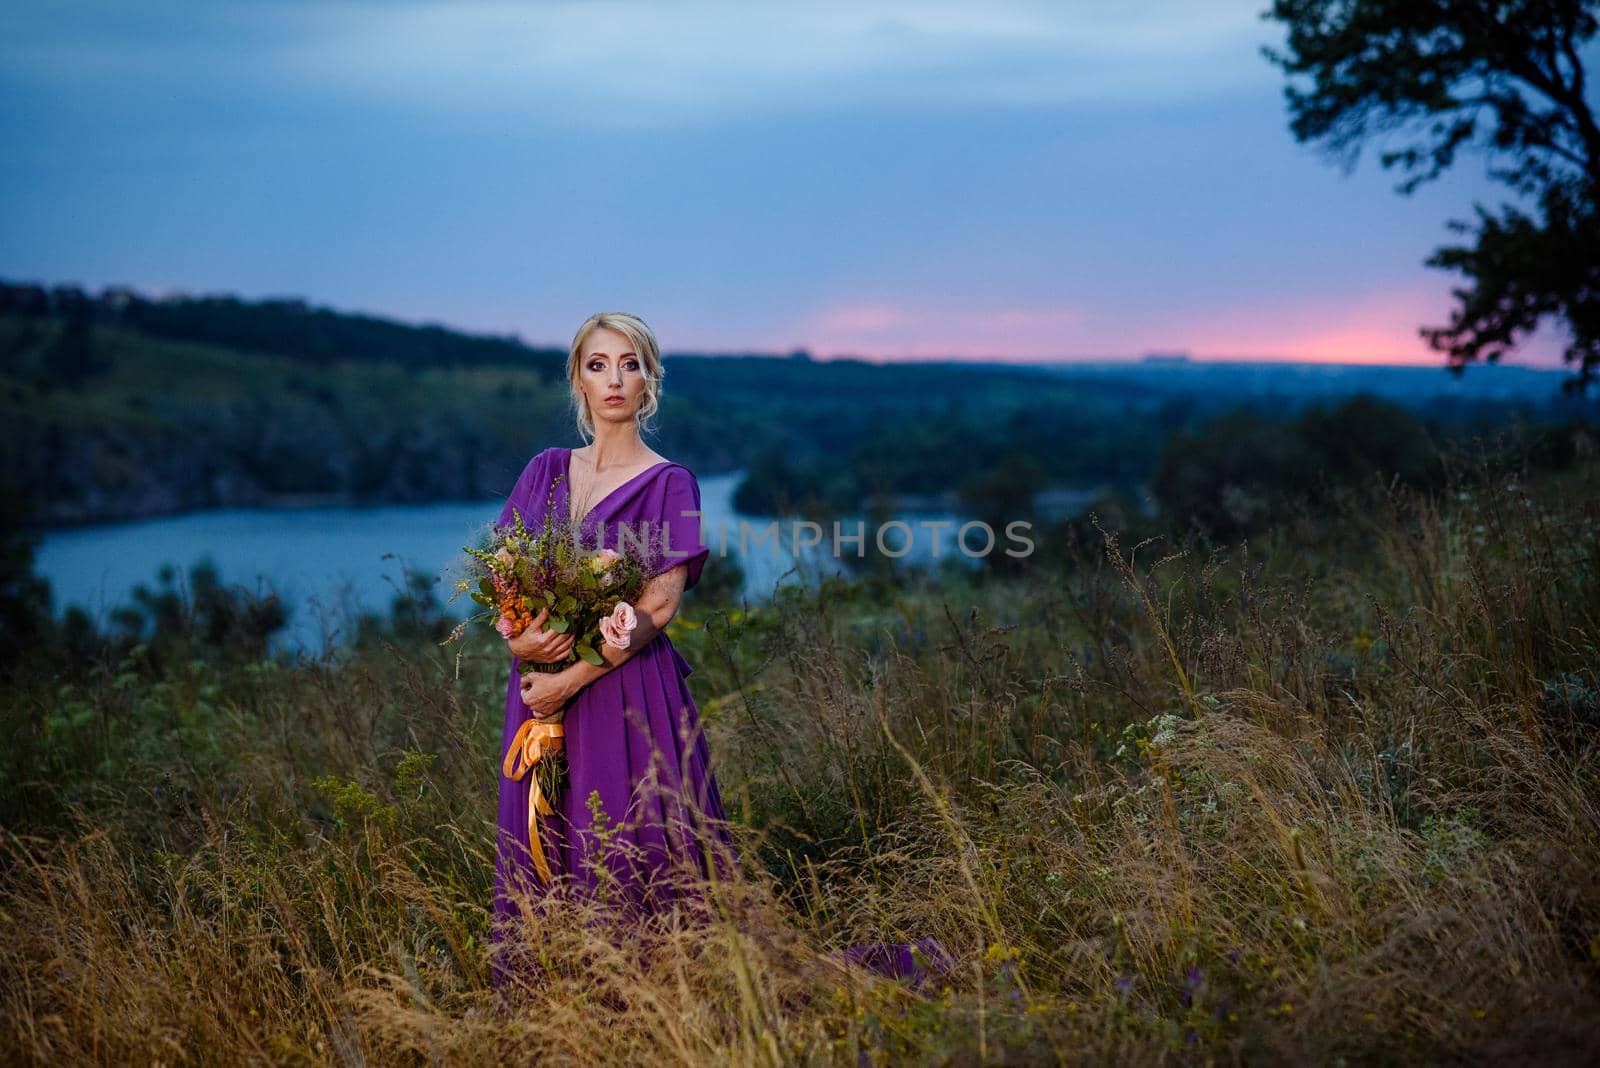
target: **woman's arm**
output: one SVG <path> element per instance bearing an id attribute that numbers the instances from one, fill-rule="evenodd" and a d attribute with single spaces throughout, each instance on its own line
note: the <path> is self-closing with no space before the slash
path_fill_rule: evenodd
<path id="1" fill-rule="evenodd" d="M 637 621 L 628 648 L 620 649 L 603 642 L 596 649 L 605 665 L 597 666 L 581 659 L 559 672 L 544 674 L 535 672 L 525 677 L 522 683 L 523 700 L 535 716 L 545 717 L 554 713 L 582 689 L 632 657 L 666 627 L 679 609 L 688 571 L 685 565 L 678 565 L 654 577 L 647 583 L 634 607 Z"/>

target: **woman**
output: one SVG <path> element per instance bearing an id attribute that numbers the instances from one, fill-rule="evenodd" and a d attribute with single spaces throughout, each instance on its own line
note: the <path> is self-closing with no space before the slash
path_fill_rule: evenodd
<path id="1" fill-rule="evenodd" d="M 579 660 L 558 672 L 520 674 L 518 660 L 553 663 L 567 658 L 575 639 L 543 629 L 545 612 L 507 642 L 513 658 L 506 701 L 502 753 L 529 717 L 563 723 L 569 779 L 552 816 L 539 819 L 550 871 L 593 894 L 603 881 L 618 905 L 642 912 L 658 911 L 676 900 L 673 871 L 695 866 L 705 875 L 704 855 L 731 847 L 722 802 L 686 679 L 693 671 L 664 633 L 685 590 L 697 582 L 709 552 L 700 534 L 698 482 L 688 469 L 664 459 L 642 443 L 641 431 L 658 408 L 662 371 L 658 346 L 648 325 L 626 313 L 599 313 L 584 321 L 569 350 L 568 375 L 579 428 L 591 444 L 579 449 L 549 448 L 533 458 L 520 477 L 498 521 L 511 523 L 514 511 L 537 530 L 548 507 L 577 525 L 584 545 L 618 548 L 641 535 L 662 538 L 661 563 L 634 606 L 637 623 L 626 649 L 601 643 L 602 667 Z M 535 894 L 541 885 L 528 846 L 529 775 L 519 780 L 501 776 L 495 903 L 496 927 L 518 911 L 508 892 L 514 883 Z"/>
<path id="2" fill-rule="evenodd" d="M 627 648 L 601 645 L 602 667 L 580 660 L 558 672 L 519 674 L 517 659 L 554 664 L 572 652 L 573 637 L 545 631 L 542 611 L 523 632 L 507 640 L 513 660 L 506 701 L 502 753 L 529 717 L 561 721 L 570 777 L 552 816 L 538 821 L 552 877 L 571 879 L 578 890 L 594 894 L 603 882 L 617 904 L 644 914 L 666 908 L 678 899 L 674 872 L 732 874 L 736 866 L 717 782 L 686 679 L 693 671 L 664 633 L 685 590 L 696 584 L 709 553 L 701 535 L 699 486 L 692 472 L 647 448 L 640 435 L 659 406 L 662 370 L 658 345 L 649 327 L 634 315 L 613 312 L 593 315 L 576 331 L 567 366 L 578 426 L 590 444 L 580 449 L 549 448 L 532 459 L 515 486 L 498 522 L 509 523 L 517 511 L 530 528 L 541 526 L 548 507 L 577 524 L 584 545 L 617 547 L 648 524 L 664 537 L 665 554 L 635 606 L 637 624 Z M 513 883 L 536 895 L 541 885 L 528 846 L 528 780 L 501 777 L 494 914 L 496 931 L 517 912 L 508 892 Z M 871 945 L 841 951 L 848 958 L 882 972 L 919 978 L 908 946 Z M 503 964 L 493 972 L 497 986 L 507 980 Z M 943 948 L 924 944 L 924 952 L 938 954 Z"/>

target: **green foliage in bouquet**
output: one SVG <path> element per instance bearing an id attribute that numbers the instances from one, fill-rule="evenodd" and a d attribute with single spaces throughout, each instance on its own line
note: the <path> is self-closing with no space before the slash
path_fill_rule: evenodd
<path id="1" fill-rule="evenodd" d="M 549 613 L 543 629 L 576 637 L 572 652 L 564 660 L 547 664 L 522 662 L 521 671 L 559 671 L 580 658 L 598 667 L 604 662 L 599 652 L 602 635 L 600 624 L 623 602 L 634 604 L 642 591 L 647 574 L 648 554 L 636 548 L 630 551 L 584 546 L 576 525 L 556 518 L 554 482 L 542 526 L 536 534 L 525 527 L 521 513 L 513 509 L 513 522 L 496 526 L 482 548 L 463 547 L 473 564 L 470 576 L 457 585 L 456 592 L 470 592 L 471 599 L 489 609 L 470 618 L 484 618 L 504 637 L 514 636 L 531 624 L 541 610 Z"/>

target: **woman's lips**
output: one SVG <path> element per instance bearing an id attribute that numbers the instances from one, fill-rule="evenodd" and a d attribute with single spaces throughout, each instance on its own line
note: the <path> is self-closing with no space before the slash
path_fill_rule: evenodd
<path id="1" fill-rule="evenodd" d="M 607 397 L 604 402 L 608 405 L 620 405 L 626 403 L 625 398 L 621 397 Z"/>

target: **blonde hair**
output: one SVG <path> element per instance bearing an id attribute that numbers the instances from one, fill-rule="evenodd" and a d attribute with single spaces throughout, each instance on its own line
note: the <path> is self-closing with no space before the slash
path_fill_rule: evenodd
<path id="1" fill-rule="evenodd" d="M 656 338 L 647 324 L 637 316 L 624 312 L 601 312 L 590 316 L 576 332 L 569 353 L 567 372 L 577 426 L 586 441 L 593 440 L 595 430 L 594 421 L 580 386 L 582 349 L 589 335 L 597 329 L 606 328 L 617 332 L 628 338 L 633 353 L 640 359 L 645 382 L 645 395 L 636 418 L 640 434 L 652 429 L 648 421 L 659 410 L 661 387 L 664 371 Z"/>

